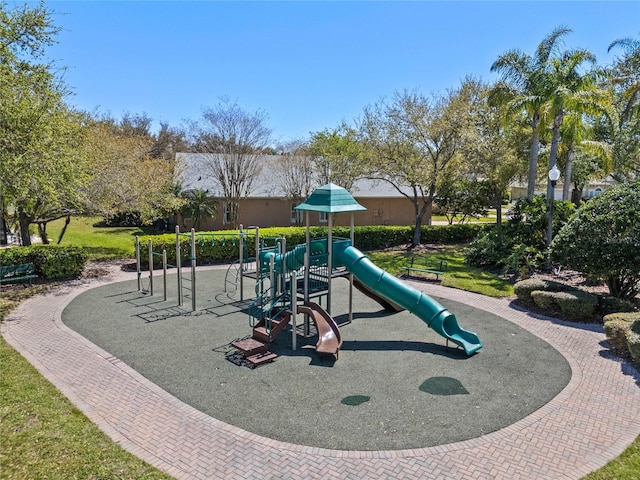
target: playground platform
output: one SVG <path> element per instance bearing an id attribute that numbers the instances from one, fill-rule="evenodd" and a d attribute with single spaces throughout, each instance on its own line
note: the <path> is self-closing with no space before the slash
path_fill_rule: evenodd
<path id="1" fill-rule="evenodd" d="M 445 341 L 417 320 L 397 314 L 382 314 L 378 305 L 363 296 L 355 299 L 353 323 L 344 324 L 338 297 L 333 310 L 345 338 L 338 362 L 317 355 L 310 339 L 293 352 L 287 335 L 275 343 L 280 356 L 274 363 L 252 370 L 225 360 L 227 342 L 251 331 L 240 307 L 215 296 L 216 269 L 199 271 L 198 288 L 209 289 L 211 305 L 203 304 L 193 313 L 134 291 L 135 274 L 113 270 L 108 277 L 67 284 L 25 302 L 2 323 L 2 335 L 108 435 L 128 450 L 179 479 L 321 478 L 520 479 L 578 479 L 620 454 L 640 432 L 640 374 L 608 353 L 601 327 L 563 322 L 533 315 L 512 307 L 508 300 L 492 299 L 431 284 L 413 283 L 454 311 L 464 325 L 482 335 L 485 346 L 481 352 L 469 358 L 443 346 Z M 322 422 L 328 430 L 314 436 Z M 264 418 L 271 420 L 260 424 L 248 422 Z M 270 407 L 268 415 L 259 409 Z"/>

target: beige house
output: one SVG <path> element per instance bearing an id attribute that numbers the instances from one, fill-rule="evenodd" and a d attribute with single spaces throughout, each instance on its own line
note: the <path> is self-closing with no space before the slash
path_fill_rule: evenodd
<path id="1" fill-rule="evenodd" d="M 277 156 L 265 155 L 260 158 L 262 171 L 252 186 L 248 195 L 239 202 L 239 222 L 245 226 L 267 227 L 304 225 L 304 213 L 293 208 L 305 200 L 295 201 L 286 197 L 278 182 L 274 180 L 275 174 L 270 166 Z M 351 192 L 356 201 L 368 210 L 354 213 L 354 225 L 393 225 L 410 226 L 416 224 L 413 203 L 385 181 L 358 180 Z M 178 153 L 176 158 L 184 190 L 201 189 L 209 192 L 213 198 L 218 198 L 217 215 L 202 222 L 201 230 L 220 230 L 232 227 L 230 220 L 229 207 L 222 197 L 215 183 L 206 173 L 204 163 L 211 158 L 206 154 Z M 326 214 L 313 212 L 309 215 L 311 226 L 327 225 Z M 334 225 L 349 225 L 350 215 L 335 215 Z M 180 224 L 190 228 L 193 224 L 190 218 L 180 219 Z M 423 222 L 427 224 L 432 212 L 428 211 Z"/>
<path id="2" fill-rule="evenodd" d="M 609 177 L 602 180 L 592 180 L 586 185 L 582 193 L 582 199 L 590 198 L 609 189 L 617 184 L 612 178 Z M 527 184 L 517 183 L 510 186 L 510 200 L 515 201 L 527 197 Z M 554 193 L 554 200 L 562 200 L 563 190 L 563 185 L 562 181 L 557 181 Z M 546 195 L 546 184 L 539 184 L 534 193 L 537 195 Z"/>

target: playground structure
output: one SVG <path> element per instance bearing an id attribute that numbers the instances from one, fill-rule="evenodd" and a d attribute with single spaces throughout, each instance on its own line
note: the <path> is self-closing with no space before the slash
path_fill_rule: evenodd
<path id="1" fill-rule="evenodd" d="M 273 360 L 276 355 L 268 351 L 268 344 L 291 323 L 292 349 L 296 350 L 297 314 L 305 314 L 304 333 L 308 333 L 309 320 L 314 321 L 318 334 L 316 352 L 334 354 L 337 360 L 342 341 L 341 331 L 331 314 L 331 281 L 338 277 L 349 277 L 349 323 L 352 319 L 352 290 L 354 286 L 379 303 L 386 309 L 398 311 L 404 309 L 417 316 L 441 336 L 463 349 L 467 355 L 472 355 L 483 346 L 476 334 L 461 328 L 455 316 L 432 298 L 403 281 L 374 265 L 363 253 L 353 246 L 353 212 L 363 209 L 344 188 L 329 184 L 314 191 L 307 201 L 295 208 L 307 212 L 306 243 L 287 249 L 285 239 L 278 239 L 273 247 L 267 247 L 256 238 L 256 296 L 248 309 L 253 333 L 251 337 L 236 341 L 231 344 L 243 353 L 250 364 L 257 365 Z M 317 211 L 329 213 L 351 212 L 351 239 L 332 237 L 332 215 L 328 215 L 328 237 L 310 239 L 308 211 Z M 320 306 L 324 297 L 327 308 Z M 319 302 L 312 302 L 315 297 Z"/>
<path id="2" fill-rule="evenodd" d="M 268 345 L 291 323 L 292 349 L 297 349 L 297 315 L 304 315 L 303 336 L 309 336 L 310 321 L 314 322 L 318 336 L 316 352 L 334 354 L 337 360 L 342 343 L 341 330 L 331 314 L 332 280 L 341 277 L 349 278 L 348 324 L 353 319 L 353 286 L 390 311 L 400 311 L 405 309 L 418 317 L 441 336 L 464 350 L 467 355 L 472 355 L 482 348 L 482 343 L 476 334 L 461 328 L 455 316 L 432 298 L 400 279 L 379 268 L 354 246 L 354 212 L 365 209 L 344 189 L 330 183 L 315 190 L 307 200 L 295 208 L 306 212 L 306 242 L 288 249 L 284 237 L 260 237 L 259 227 L 250 227 L 246 232 L 241 225 L 238 234 L 216 233 L 181 233 L 176 226 L 175 256 L 177 273 L 178 305 L 182 306 L 184 297 L 190 298 L 192 311 L 196 311 L 196 243 L 231 241 L 239 249 L 238 260 L 230 264 L 225 275 L 225 292 L 230 297 L 240 293 L 240 302 L 244 302 L 244 278 L 254 279 L 255 296 L 246 309 L 249 316 L 252 336 L 235 341 L 230 344 L 241 352 L 249 365 L 260 365 L 278 357 L 268 350 Z M 153 251 L 152 240 L 148 244 L 149 272 L 149 288 L 145 290 L 141 287 L 140 244 L 136 236 L 136 251 L 138 278 L 138 290 L 153 295 L 153 279 L 154 257 L 162 255 L 164 296 L 166 301 L 167 269 L 167 254 L 165 249 L 161 254 Z M 328 220 L 328 236 L 310 239 L 309 211 L 326 212 Z M 332 232 L 333 214 L 351 211 L 351 238 L 334 238 Z M 183 276 L 181 262 L 181 240 L 189 236 L 190 252 L 190 275 Z M 249 257 L 249 244 L 251 236 L 255 237 L 255 257 Z"/>
<path id="3" fill-rule="evenodd" d="M 237 266 L 239 265 L 246 269 L 248 264 L 247 258 L 248 242 L 251 233 L 244 231 L 241 224 L 238 234 L 218 233 L 198 233 L 192 228 L 190 233 L 181 233 L 177 225 L 175 231 L 175 265 L 168 264 L 166 248 L 159 252 L 154 251 L 153 241 L 149 238 L 147 247 L 148 265 L 148 286 L 144 288 L 141 265 L 141 246 L 138 235 L 135 239 L 135 244 L 137 279 L 137 290 L 154 296 L 154 278 L 155 258 L 162 258 L 163 299 L 167 301 L 167 269 L 176 268 L 177 278 L 178 306 L 182 306 L 185 298 L 190 299 L 192 312 L 197 310 L 196 288 L 196 277 L 197 256 L 196 243 L 203 244 L 209 241 L 212 245 L 218 242 L 224 245 L 228 240 L 235 248 L 237 244 L 239 251 L 239 261 L 232 264 L 227 271 L 225 283 L 239 282 L 239 288 L 235 284 L 232 292 L 239 291 L 241 296 L 239 300 L 243 300 L 243 275 L 238 274 L 242 269 Z M 183 275 L 181 238 L 189 238 L 189 272 L 187 276 Z M 236 276 L 230 276 L 231 267 L 236 269 Z"/>

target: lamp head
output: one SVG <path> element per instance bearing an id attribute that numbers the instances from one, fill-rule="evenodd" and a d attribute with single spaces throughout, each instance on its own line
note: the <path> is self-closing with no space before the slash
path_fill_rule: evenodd
<path id="1" fill-rule="evenodd" d="M 549 171 L 548 174 L 548 178 L 553 182 L 557 181 L 560 177 L 561 172 L 560 171 L 555 164 Z"/>

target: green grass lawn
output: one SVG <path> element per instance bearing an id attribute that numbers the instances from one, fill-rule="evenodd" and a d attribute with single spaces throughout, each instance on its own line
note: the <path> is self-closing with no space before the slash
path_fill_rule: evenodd
<path id="1" fill-rule="evenodd" d="M 166 479 L 171 478 L 120 448 L 93 424 L 4 340 L 0 339 L 0 412 L 0 479 L 31 479 L 38 478 L 67 479 L 71 478 L 94 479 Z M 61 244 L 86 246 L 91 254 L 91 261 L 134 257 L 134 235 L 145 233 L 139 228 L 97 228 L 92 225 L 99 219 L 87 217 L 73 219 Z M 447 246 L 424 255 L 431 261 L 445 260 L 449 266 L 442 280 L 443 285 L 498 297 L 513 295 L 513 289 L 510 283 L 492 274 L 468 266 L 464 263 L 463 246 Z M 599 470 L 587 476 L 584 480 L 637 480 L 640 476 L 640 435 L 622 455 Z M 392 274 L 402 274 L 402 266 L 407 264 L 411 253 L 404 251 L 368 252 L 375 264 Z M 22 300 L 48 287 L 34 286 L 16 290 L 0 297 L 0 321 Z M 49 236 L 55 240 L 64 221 L 49 224 Z"/>
<path id="2" fill-rule="evenodd" d="M 442 260 L 448 264 L 445 273 L 442 277 L 442 285 L 495 297 L 506 297 L 514 294 L 512 284 L 496 275 L 467 265 L 464 260 L 464 246 L 452 245 L 444 247 L 433 253 L 419 253 L 415 255 L 420 259 L 416 262 L 425 262 L 430 265 L 438 265 Z M 372 262 L 384 270 L 394 275 L 399 275 L 405 273 L 402 267 L 409 264 L 412 253 L 405 251 L 387 251 L 383 252 L 369 252 L 368 255 Z M 436 278 L 432 275 L 425 274 L 425 278 Z"/>
<path id="3" fill-rule="evenodd" d="M 144 229 L 137 227 L 95 227 L 94 224 L 101 220 L 101 217 L 73 217 L 62 239 L 61 245 L 82 246 L 89 254 L 90 261 L 95 261 L 125 258 L 131 258 L 135 256 L 135 235 L 146 235 Z M 58 236 L 64 225 L 64 218 L 47 224 L 47 234 L 52 243 L 57 242 Z"/>

